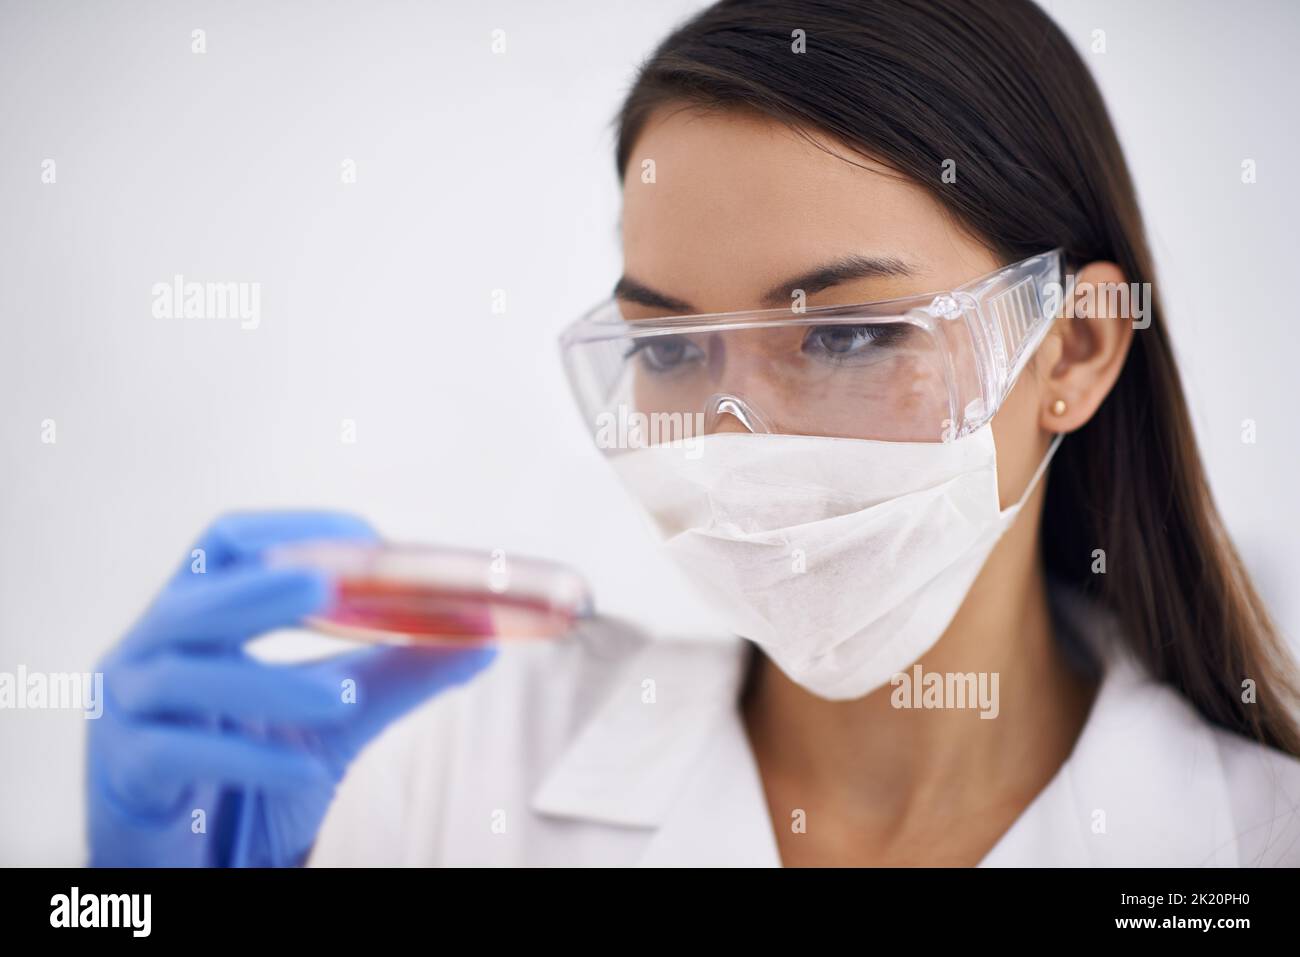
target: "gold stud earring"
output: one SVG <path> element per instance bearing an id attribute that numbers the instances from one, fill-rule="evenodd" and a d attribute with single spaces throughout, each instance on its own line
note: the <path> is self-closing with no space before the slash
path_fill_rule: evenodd
<path id="1" fill-rule="evenodd" d="M 1051 410 L 1057 416 L 1063 415 L 1066 411 L 1067 405 L 1064 399 L 1057 398 L 1052 405 Z"/>

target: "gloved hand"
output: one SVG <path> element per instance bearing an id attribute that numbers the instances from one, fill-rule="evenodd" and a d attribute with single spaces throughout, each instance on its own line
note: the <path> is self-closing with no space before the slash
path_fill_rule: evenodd
<path id="1" fill-rule="evenodd" d="M 377 646 L 306 664 L 274 665 L 256 661 L 241 645 L 264 631 L 292 625 L 328 604 L 331 584 L 314 571 L 264 568 L 258 555 L 268 546 L 289 541 L 329 538 L 374 539 L 370 528 L 357 518 L 329 513 L 272 513 L 228 516 L 215 523 L 199 542 L 206 568 L 189 558 L 133 629 L 96 669 L 104 673 L 104 712 L 90 723 L 87 768 L 90 863 L 96 866 L 290 866 L 304 863 L 337 785 L 350 761 L 388 724 L 439 691 L 469 679 L 493 659 L 494 648 L 438 649 Z"/>

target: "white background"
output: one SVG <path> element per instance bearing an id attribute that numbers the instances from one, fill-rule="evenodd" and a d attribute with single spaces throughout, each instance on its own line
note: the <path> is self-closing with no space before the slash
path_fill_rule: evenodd
<path id="1" fill-rule="evenodd" d="M 485 3 L 0 3 L 0 642 L 0 670 L 85 671 L 118 638 L 211 518 L 229 509 L 319 506 L 359 511 L 391 538 L 458 543 L 562 558 L 587 572 L 601 607 L 673 631 L 707 627 L 586 438 L 558 367 L 555 335 L 568 320 L 607 293 L 620 269 L 611 119 L 639 61 L 696 2 Z M 1294 70 L 1300 8 L 1286 2 L 1060 2 L 1047 4 L 1099 77 L 1139 186 L 1169 317 L 1215 494 L 1238 544 L 1289 637 L 1299 636 L 1295 301 L 1299 74 Z M 81 775 L 85 721 L 73 712 L 0 711 L 0 864 L 68 864 L 83 860 Z M 261 282 L 262 326 L 247 332 L 234 320 L 155 320 L 150 287 L 180 272 L 187 280 Z M 340 443 L 341 419 L 357 420 L 357 444 Z M 207 53 L 191 53 L 191 30 L 206 29 Z M 506 290 L 507 314 L 491 314 L 492 290 Z M 1244 158 L 1257 161 L 1258 183 L 1240 182 Z M 57 184 L 40 183 L 43 160 L 56 160 Z M 57 443 L 41 444 L 42 420 L 56 420 Z M 507 53 L 491 53 L 491 30 L 506 31 Z M 339 182 L 344 159 L 357 162 L 357 183 Z M 1257 421 L 1257 444 L 1242 443 L 1242 420 Z M 1105 30 L 1106 53 L 1090 53 L 1093 29 Z"/>

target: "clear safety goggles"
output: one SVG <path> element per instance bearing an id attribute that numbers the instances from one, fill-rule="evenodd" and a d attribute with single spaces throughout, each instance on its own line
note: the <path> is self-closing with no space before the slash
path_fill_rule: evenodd
<path id="1" fill-rule="evenodd" d="M 1002 268 L 949 291 L 855 305 L 634 319 L 625 319 L 616 300 L 606 301 L 569 326 L 561 336 L 561 351 L 573 392 L 599 446 L 609 451 L 645 447 L 726 430 L 915 442 L 945 442 L 979 429 L 992 418 L 1057 315 L 1061 304 L 1062 250 L 1056 249 Z"/>

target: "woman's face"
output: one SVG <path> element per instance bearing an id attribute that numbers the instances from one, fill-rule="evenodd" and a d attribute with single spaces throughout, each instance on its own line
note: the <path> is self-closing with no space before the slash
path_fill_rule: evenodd
<path id="1" fill-rule="evenodd" d="M 625 268 L 619 299 L 628 319 L 774 308 L 773 292 L 783 290 L 787 307 L 795 289 L 804 289 L 807 308 L 861 303 L 948 290 L 999 267 L 993 254 L 965 231 L 923 187 L 826 139 L 823 150 L 779 122 L 741 112 L 703 112 L 689 107 L 658 111 L 651 119 L 632 150 L 624 180 L 622 232 Z M 1038 405 L 1034 385 L 1018 385 L 994 419 L 1003 505 L 1015 499 L 1041 457 L 1044 439 L 1038 428 Z M 827 284 L 811 280 L 813 272 L 851 257 L 891 264 Z M 732 370 L 718 370 L 718 376 L 740 376 L 741 347 L 731 350 Z M 924 363 L 912 362 L 908 377 L 915 385 L 925 374 Z M 920 436 L 886 433 L 874 437 L 916 439 Z M 749 386 L 779 392 L 780 383 Z M 653 178 L 644 175 L 648 161 L 653 161 Z M 743 428 L 735 421 L 716 428 Z M 828 417 L 846 411 L 827 407 Z M 960 169 L 957 182 L 944 188 L 960 189 Z M 772 399 L 779 415 L 780 396 Z"/>

